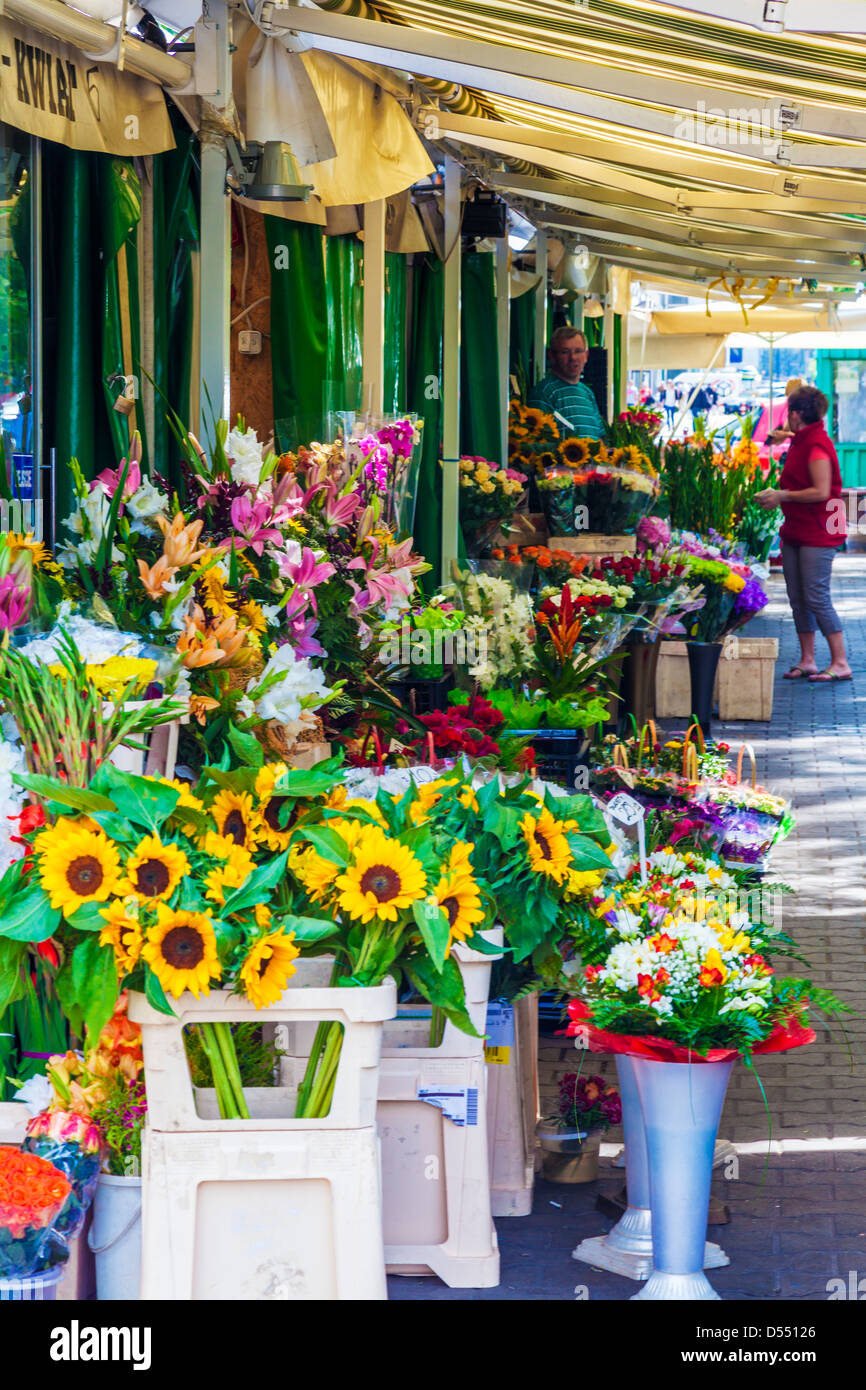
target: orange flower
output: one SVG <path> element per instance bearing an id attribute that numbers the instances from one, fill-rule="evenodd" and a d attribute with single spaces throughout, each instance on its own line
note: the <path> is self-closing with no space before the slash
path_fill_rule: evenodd
<path id="1" fill-rule="evenodd" d="M 669 953 L 676 949 L 679 943 L 677 939 L 670 936 L 666 933 L 662 932 L 650 938 L 649 945 L 657 952 L 663 954 Z"/>
<path id="2" fill-rule="evenodd" d="M 178 513 L 170 524 L 164 516 L 158 515 L 156 519 L 164 538 L 163 550 L 168 564 L 177 568 L 194 563 L 206 553 L 206 549 L 196 549 L 196 544 L 204 523 L 201 518 L 186 525 L 184 513 Z"/>
<path id="3" fill-rule="evenodd" d="M 192 613 L 184 619 L 185 626 L 176 643 L 176 650 L 181 656 L 184 667 L 191 669 L 212 665 L 223 660 L 228 653 L 220 646 L 215 634 L 206 623 L 204 612 L 199 605 L 193 605 Z"/>
<path id="4" fill-rule="evenodd" d="M 201 725 L 205 725 L 207 713 L 212 710 L 219 707 L 219 701 L 211 697 L 196 695 L 192 695 L 189 701 L 189 712 Z"/>
<path id="5" fill-rule="evenodd" d="M 162 555 L 151 568 L 141 558 L 137 561 L 142 583 L 150 598 L 157 599 L 163 596 L 165 583 L 173 578 L 177 571 L 177 567 L 169 564 L 165 555 Z"/>

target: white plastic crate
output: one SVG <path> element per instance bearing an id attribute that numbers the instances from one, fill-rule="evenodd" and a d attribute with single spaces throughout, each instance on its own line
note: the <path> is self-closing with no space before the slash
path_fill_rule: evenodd
<path id="1" fill-rule="evenodd" d="M 467 1058 L 415 1056 L 402 1053 L 381 1058 L 378 1122 L 382 1152 L 383 1220 L 386 1267 L 393 1274 L 437 1274 L 450 1288 L 493 1288 L 499 1284 L 499 1251 L 491 1214 L 486 1115 L 486 1066 L 482 1056 Z"/>
<path id="2" fill-rule="evenodd" d="M 142 1299 L 201 1300 L 381 1300 L 386 1298 L 377 1134 L 373 1126 L 347 1130 L 279 1130 L 182 1134 L 146 1130 L 143 1142 Z"/>
<path id="3" fill-rule="evenodd" d="M 532 1211 L 536 1149 L 535 1131 L 539 1108 L 538 1069 L 538 994 L 532 994 L 517 1001 L 513 1010 L 513 1041 L 509 1047 L 507 1060 L 487 1061 L 487 1113 L 492 1213 L 494 1217 L 530 1215 Z"/>
<path id="4" fill-rule="evenodd" d="M 455 943 L 452 953 L 459 966 L 464 985 L 467 1012 L 479 1037 L 474 1038 L 458 1029 L 450 1020 L 446 1021 L 440 1046 L 429 1047 L 431 1005 L 427 1004 L 398 1008 L 398 1017 L 386 1023 L 383 1034 L 382 1057 L 395 1057 L 410 1054 L 414 1057 L 443 1058 L 448 1057 L 464 1058 L 479 1057 L 483 1054 L 488 1000 L 493 957 L 474 951 L 464 944 Z M 484 933 L 484 939 L 493 946 L 502 947 L 504 930 L 498 926 Z"/>
<path id="5" fill-rule="evenodd" d="M 383 1020 L 392 1017 L 396 1009 L 396 989 L 392 979 L 375 988 L 328 988 L 309 982 L 321 977 L 316 959 L 297 962 L 297 969 L 279 1003 L 258 1011 L 244 997 L 217 990 L 199 1000 L 186 992 L 174 1005 L 175 1017 L 155 1011 L 140 993 L 130 992 L 129 1017 L 140 1025 L 148 1093 L 148 1123 L 152 1129 L 167 1132 L 299 1129 L 347 1129 L 374 1125 Z M 207 1022 L 255 1022 L 270 1026 L 309 1024 L 310 1038 L 318 1020 L 337 1021 L 343 1025 L 344 1034 L 330 1114 L 322 1119 L 294 1118 L 294 1097 L 300 1077 L 294 1067 L 291 1075 L 281 1074 L 281 1086 L 247 1093 L 251 1120 L 222 1120 L 212 1105 L 208 1113 L 199 1113 L 206 1106 L 202 1093 L 194 1093 L 182 1035 L 184 1025 Z"/>

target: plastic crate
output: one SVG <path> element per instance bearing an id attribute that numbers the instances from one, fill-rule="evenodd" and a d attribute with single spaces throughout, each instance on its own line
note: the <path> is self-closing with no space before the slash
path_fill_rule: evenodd
<path id="1" fill-rule="evenodd" d="M 537 776 L 541 779 L 563 786 L 569 791 L 586 790 L 589 784 L 589 755 L 590 741 L 582 731 L 572 729 L 508 730 L 509 735 L 530 740 L 536 759 Z"/>

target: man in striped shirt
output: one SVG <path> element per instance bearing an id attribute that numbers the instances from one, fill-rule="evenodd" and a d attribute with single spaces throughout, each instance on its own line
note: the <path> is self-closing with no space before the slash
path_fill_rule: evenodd
<path id="1" fill-rule="evenodd" d="M 588 358 L 587 342 L 583 334 L 572 327 L 562 326 L 554 331 L 549 344 L 550 372 L 536 384 L 529 396 L 528 403 L 548 413 L 558 416 L 560 426 L 566 423 L 576 437 L 597 440 L 604 436 L 605 425 L 592 390 L 579 380 Z"/>

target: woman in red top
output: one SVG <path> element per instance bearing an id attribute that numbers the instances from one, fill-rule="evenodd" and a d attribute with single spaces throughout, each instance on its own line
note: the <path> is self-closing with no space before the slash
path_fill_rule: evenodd
<path id="1" fill-rule="evenodd" d="M 778 487 L 757 493 L 756 501 L 767 510 L 781 506 L 785 518 L 781 530 L 783 569 L 801 648 L 800 662 L 785 674 L 788 679 L 808 678 L 813 683 L 852 679 L 841 623 L 831 601 L 830 586 L 833 557 L 847 536 L 841 477 L 836 451 L 822 423 L 829 407 L 827 398 L 814 387 L 800 387 L 788 397 L 788 421 L 792 439 Z M 815 657 L 815 633 L 819 626 L 830 647 L 830 666 L 818 673 Z"/>

